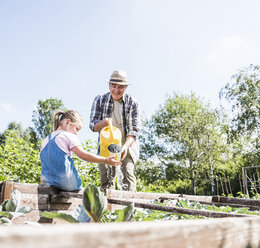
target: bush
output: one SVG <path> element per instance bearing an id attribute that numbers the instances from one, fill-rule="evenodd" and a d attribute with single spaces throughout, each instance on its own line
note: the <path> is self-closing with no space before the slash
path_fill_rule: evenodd
<path id="1" fill-rule="evenodd" d="M 94 163 L 90 163 L 82 160 L 75 155 L 73 155 L 73 158 L 74 164 L 81 178 L 83 186 L 84 187 L 89 184 L 93 184 L 97 186 L 100 186 L 100 182 L 99 165 Z M 87 140 L 83 146 L 83 149 L 89 152 L 95 153 L 95 151 L 97 147 L 97 145 L 93 144 L 93 142 L 89 140 Z"/>
<path id="2" fill-rule="evenodd" d="M 11 181 L 25 183 L 40 183 L 40 176 L 41 166 L 39 152 L 32 143 L 29 142 L 20 137 L 18 137 L 14 131 L 8 131 L 5 136 L 6 140 L 4 145 L 0 146 L 0 167 L 1 165 L 0 181 L 6 180 Z"/>

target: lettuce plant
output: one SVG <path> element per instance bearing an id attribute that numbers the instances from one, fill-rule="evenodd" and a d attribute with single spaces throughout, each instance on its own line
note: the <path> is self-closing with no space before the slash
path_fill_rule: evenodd
<path id="1" fill-rule="evenodd" d="M 12 223 L 12 218 L 14 217 L 18 217 L 24 214 L 28 213 L 33 209 L 29 207 L 24 207 L 20 208 L 21 194 L 22 193 L 18 190 L 13 190 L 11 193 L 10 199 L 4 201 L 0 206 L 0 224 L 9 225 L 13 224 Z"/>
<path id="2" fill-rule="evenodd" d="M 41 216 L 48 218 L 56 218 L 64 220 L 71 223 L 98 222 L 116 222 L 131 221 L 133 218 L 134 205 L 133 203 L 129 205 L 125 208 L 121 210 L 117 210 L 116 213 L 118 214 L 116 218 L 111 218 L 110 213 L 107 208 L 107 199 L 103 192 L 95 185 L 89 184 L 85 188 L 83 195 L 83 206 L 79 206 L 70 213 L 69 214 L 63 213 L 48 212 L 46 211 L 41 213 Z"/>

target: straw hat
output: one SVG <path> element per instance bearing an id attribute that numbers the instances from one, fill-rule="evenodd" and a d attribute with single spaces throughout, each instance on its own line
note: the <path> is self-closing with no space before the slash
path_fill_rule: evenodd
<path id="1" fill-rule="evenodd" d="M 111 75 L 110 80 L 106 80 L 110 83 L 113 83 L 121 85 L 127 85 L 131 84 L 127 81 L 127 75 L 125 71 L 121 70 L 115 70 Z"/>

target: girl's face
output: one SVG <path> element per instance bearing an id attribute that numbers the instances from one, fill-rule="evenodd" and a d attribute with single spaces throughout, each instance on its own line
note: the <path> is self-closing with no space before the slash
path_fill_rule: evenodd
<path id="1" fill-rule="evenodd" d="M 73 123 L 72 123 L 70 119 L 66 119 L 63 126 L 65 131 L 72 133 L 76 135 L 77 135 L 78 131 L 81 129 L 83 124 L 81 120 L 77 121 L 79 122 Z"/>

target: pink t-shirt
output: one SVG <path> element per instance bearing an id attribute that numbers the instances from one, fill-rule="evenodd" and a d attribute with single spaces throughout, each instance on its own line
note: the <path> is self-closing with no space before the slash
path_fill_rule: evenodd
<path id="1" fill-rule="evenodd" d="M 72 149 L 77 146 L 81 146 L 81 142 L 79 141 L 78 136 L 72 133 L 66 131 L 60 130 L 55 130 L 51 135 L 51 137 L 52 139 L 55 135 L 59 134 L 55 139 L 55 143 L 57 144 L 59 148 L 70 156 L 73 154 Z M 49 140 L 48 136 L 43 140 L 40 151 L 44 150 L 43 149 L 47 144 Z"/>

